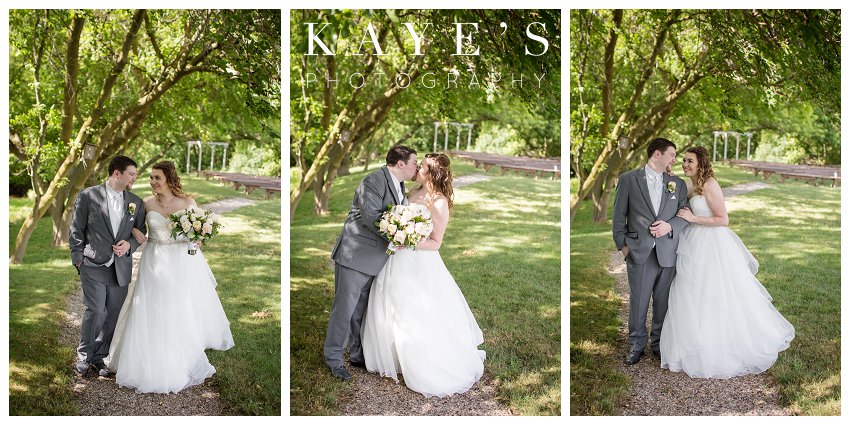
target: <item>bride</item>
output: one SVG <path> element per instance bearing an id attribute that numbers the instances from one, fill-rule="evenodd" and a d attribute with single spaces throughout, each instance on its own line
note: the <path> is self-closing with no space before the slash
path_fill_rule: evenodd
<path id="1" fill-rule="evenodd" d="M 120 312 L 117 328 L 106 362 L 107 367 L 116 373 L 117 385 L 135 388 L 137 392 L 176 393 L 187 387 L 201 383 L 216 372 L 203 351 L 208 348 L 227 350 L 234 345 L 228 322 L 215 289 L 216 281 L 201 251 L 189 256 L 186 241 L 175 241 L 171 236 L 169 215 L 185 208 L 197 206 L 193 198 L 184 193 L 175 166 L 168 160 L 152 166 L 151 183 L 153 195 L 144 200 L 148 238 L 138 266 L 138 277 Z M 139 232 L 133 234 L 141 244 L 145 240 L 144 235 Z"/>
<path id="2" fill-rule="evenodd" d="M 401 249 L 391 256 L 373 283 L 363 327 L 362 345 L 367 370 L 398 381 L 397 374 L 401 372 L 405 383 L 409 388 L 426 396 L 446 396 L 467 391 L 479 380 L 483 373 L 484 351 L 476 349 L 483 341 L 483 335 L 459 288 L 445 266 L 438 251 L 447 225 L 452 204 L 452 178 L 449 159 L 445 154 L 427 154 L 415 179 L 421 186 L 410 195 L 409 202 L 424 205 L 430 210 L 433 224 L 432 234 L 413 249 Z"/>
<path id="3" fill-rule="evenodd" d="M 682 233 L 677 252 L 676 274 L 670 290 L 667 314 L 663 324 L 660 343 L 661 353 L 661 367 L 677 372 L 683 371 L 692 377 L 707 378 L 725 378 L 763 372 L 774 364 L 779 352 L 786 349 L 795 335 L 794 327 L 771 305 L 772 298 L 755 276 L 758 270 L 758 263 L 735 233 L 728 228 L 728 217 L 721 189 L 714 176 L 707 149 L 701 147 L 694 147 L 687 150 L 683 160 L 683 171 L 691 180 L 688 184 L 689 203 L 692 210 L 683 209 L 677 214 L 690 223 Z"/>

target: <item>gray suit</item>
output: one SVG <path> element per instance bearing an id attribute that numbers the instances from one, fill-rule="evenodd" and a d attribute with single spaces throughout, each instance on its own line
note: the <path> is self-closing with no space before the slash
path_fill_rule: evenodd
<path id="1" fill-rule="evenodd" d="M 127 190 L 123 190 L 124 206 L 119 228 L 115 237 L 109 215 L 107 190 L 104 184 L 85 188 L 79 194 L 75 203 L 70 231 L 69 240 L 72 264 L 78 268 L 86 310 L 83 317 L 80 344 L 77 350 L 79 360 L 94 364 L 100 363 L 107 356 L 120 310 L 125 300 L 132 273 L 132 254 L 140 246 L 131 233 L 133 226 L 145 233 L 144 219 L 145 215 L 143 203 L 139 197 Z M 113 263 L 109 267 L 104 266 L 113 256 L 112 246 L 121 240 L 127 240 L 131 247 L 127 254 L 120 257 L 116 256 Z M 134 203 L 136 207 L 135 214 L 130 214 L 129 203 Z"/>
<path id="2" fill-rule="evenodd" d="M 350 211 L 331 255 L 335 263 L 335 294 L 329 320 L 327 334 L 324 346 L 324 355 L 327 365 L 332 369 L 343 365 L 343 352 L 348 339 L 351 362 L 364 362 L 361 343 L 361 325 L 367 306 L 371 286 L 374 279 L 380 272 L 389 257 L 386 251 L 390 240 L 379 234 L 375 222 L 380 219 L 388 204 L 407 204 L 406 198 L 400 200 L 387 167 L 383 166 L 365 177 L 356 190 Z"/>
<path id="3" fill-rule="evenodd" d="M 675 275 L 676 255 L 680 233 L 688 223 L 675 215 L 679 209 L 688 206 L 687 187 L 681 178 L 663 173 L 662 190 L 659 212 L 655 214 L 650 196 L 644 167 L 622 174 L 619 179 L 613 210 L 613 238 L 618 250 L 628 245 L 629 251 L 626 260 L 630 292 L 629 340 L 632 350 L 643 351 L 647 344 L 646 322 L 650 297 L 653 301 L 653 317 L 650 336 L 652 349 L 659 350 L 661 330 L 666 313 L 670 286 Z M 668 221 L 672 228 L 671 232 L 658 238 L 653 237 L 649 231 L 650 225 L 658 220 Z M 671 192 L 667 184 L 672 181 L 676 188 Z"/>

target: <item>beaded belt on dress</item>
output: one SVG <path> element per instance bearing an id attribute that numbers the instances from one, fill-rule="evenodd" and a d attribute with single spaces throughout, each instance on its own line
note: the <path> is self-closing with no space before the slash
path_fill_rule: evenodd
<path id="1" fill-rule="evenodd" d="M 148 239 L 147 242 L 150 243 L 157 245 L 172 245 L 183 244 L 183 245 L 187 244 L 187 241 L 179 241 L 171 239 L 162 240 L 156 239 Z"/>

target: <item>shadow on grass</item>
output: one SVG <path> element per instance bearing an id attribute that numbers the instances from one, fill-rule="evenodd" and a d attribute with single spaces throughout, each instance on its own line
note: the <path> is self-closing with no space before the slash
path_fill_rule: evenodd
<path id="1" fill-rule="evenodd" d="M 64 319 L 64 296 L 75 289 L 76 271 L 71 265 L 68 250 L 53 248 L 50 243 L 51 233 L 51 223 L 49 219 L 43 219 L 33 234 L 23 264 L 9 266 L 9 415 L 76 415 L 77 411 L 69 384 L 72 372 L 70 368 L 74 353 L 72 349 L 60 345 L 58 323 Z M 15 235 L 22 221 L 9 222 L 10 234 Z M 10 251 L 15 241 L 10 240 Z"/>
<path id="2" fill-rule="evenodd" d="M 248 415 L 277 415 L 281 414 L 280 354 L 281 346 L 280 331 L 281 310 L 280 297 L 280 200 L 272 200 L 225 214 L 225 227 L 205 253 L 218 283 L 217 290 L 231 325 L 235 346 L 226 352 L 208 350 L 209 359 L 217 368 L 216 377 L 222 400 L 231 414 Z"/>

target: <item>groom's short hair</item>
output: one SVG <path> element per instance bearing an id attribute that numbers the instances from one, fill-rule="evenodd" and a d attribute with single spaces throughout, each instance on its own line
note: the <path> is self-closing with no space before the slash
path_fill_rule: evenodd
<path id="1" fill-rule="evenodd" d="M 407 161 L 411 155 L 418 153 L 413 149 L 403 145 L 394 145 L 388 152 L 386 156 L 386 164 L 389 166 L 394 166 L 400 161 Z"/>
<path id="2" fill-rule="evenodd" d="M 675 144 L 669 140 L 664 138 L 659 137 L 652 140 L 649 144 L 647 148 L 647 154 L 648 158 L 652 158 L 655 151 L 659 151 L 663 154 L 665 152 L 671 147 L 676 148 Z"/>
<path id="3" fill-rule="evenodd" d="M 118 155 L 120 156 L 113 157 L 110 162 L 108 168 L 108 175 L 111 176 L 116 170 L 123 174 L 126 170 L 128 166 L 138 167 L 135 161 L 128 157 Z"/>

